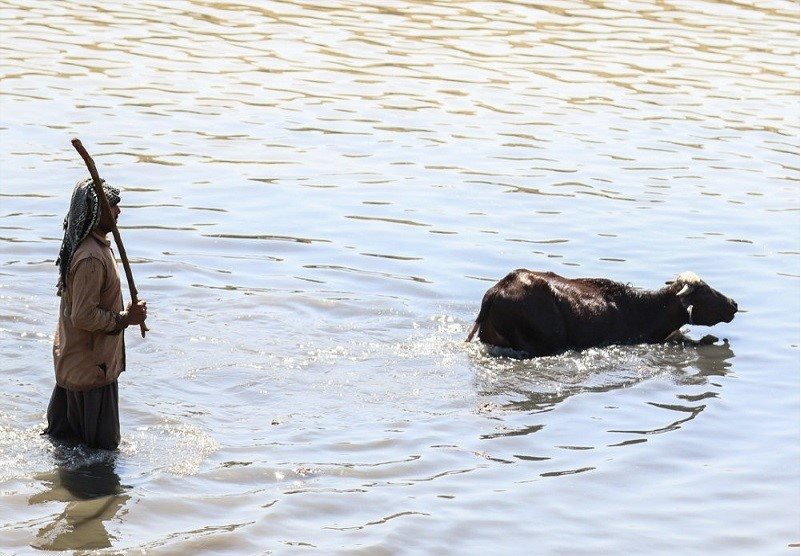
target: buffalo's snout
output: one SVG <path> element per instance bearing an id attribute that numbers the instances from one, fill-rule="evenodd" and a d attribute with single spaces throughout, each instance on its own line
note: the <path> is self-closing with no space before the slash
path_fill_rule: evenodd
<path id="1" fill-rule="evenodd" d="M 733 299 L 718 293 L 719 297 L 719 302 L 714 304 L 717 306 L 718 320 L 721 322 L 728 323 L 732 321 L 738 311 L 738 303 Z"/>
<path id="2" fill-rule="evenodd" d="M 729 305 L 730 316 L 728 318 L 725 322 L 728 323 L 732 321 L 738 311 L 738 305 L 736 301 L 731 298 L 727 298 Z"/>

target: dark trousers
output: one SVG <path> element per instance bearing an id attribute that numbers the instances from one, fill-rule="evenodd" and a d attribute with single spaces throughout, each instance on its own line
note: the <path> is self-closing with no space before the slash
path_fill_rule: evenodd
<path id="1" fill-rule="evenodd" d="M 116 449 L 120 441 L 120 433 L 118 403 L 118 389 L 117 380 L 103 387 L 86 391 L 70 391 L 56 385 L 51 396 L 47 412 L 48 425 L 44 433 L 56 438 L 68 440 L 75 440 L 85 443 L 89 448 Z"/>

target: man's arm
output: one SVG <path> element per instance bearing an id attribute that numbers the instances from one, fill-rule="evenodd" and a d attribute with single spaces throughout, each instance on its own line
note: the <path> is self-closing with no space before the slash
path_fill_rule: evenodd
<path id="1" fill-rule="evenodd" d="M 101 262 L 94 258 L 88 258 L 79 262 L 72 273 L 70 292 L 72 306 L 71 311 L 71 319 L 74 326 L 81 329 L 92 332 L 97 331 L 115 332 L 123 329 L 127 325 L 125 321 L 126 314 L 100 307 L 100 295 L 105 282 L 105 271 Z"/>

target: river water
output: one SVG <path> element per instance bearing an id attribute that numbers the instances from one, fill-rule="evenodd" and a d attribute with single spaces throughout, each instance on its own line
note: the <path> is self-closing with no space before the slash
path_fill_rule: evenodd
<path id="1" fill-rule="evenodd" d="M 799 139 L 798 3 L 783 1 L 718 1 L 382 2 L 36 1 L 0 1 L 2 56 L 0 218 L 0 553 L 103 548 L 113 554 L 600 554 L 796 554 L 799 540 Z M 122 444 L 118 454 L 54 446 L 39 435 L 53 382 L 51 345 L 57 312 L 55 261 L 71 187 L 88 173 L 69 140 L 80 136 L 107 181 L 122 188 L 121 231 L 141 296 L 150 305 L 149 335 L 127 331 L 128 370 L 120 380 Z M 738 302 L 742 311 L 732 323 L 688 330 L 696 338 L 710 332 L 728 341 L 705 347 L 648 346 L 614 347 L 533 360 L 514 359 L 463 342 L 487 287 L 518 266 L 571 276 L 602 276 L 650 289 L 689 269 Z"/>

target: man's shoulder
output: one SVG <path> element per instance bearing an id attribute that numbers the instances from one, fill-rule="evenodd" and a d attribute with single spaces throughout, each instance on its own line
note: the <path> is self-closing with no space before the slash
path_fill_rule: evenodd
<path id="1" fill-rule="evenodd" d="M 90 233 L 78 246 L 73 256 L 72 266 L 85 259 L 94 258 L 101 260 L 105 260 L 110 252 L 110 248 L 109 245 L 103 242 L 93 234 Z"/>

